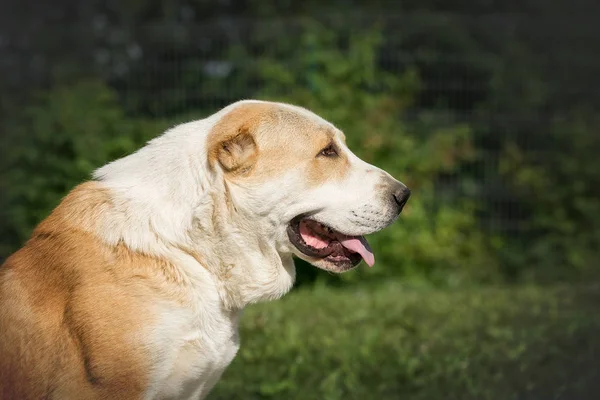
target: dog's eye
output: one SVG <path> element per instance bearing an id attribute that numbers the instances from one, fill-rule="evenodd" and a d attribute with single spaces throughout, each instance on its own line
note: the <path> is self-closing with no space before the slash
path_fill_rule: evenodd
<path id="1" fill-rule="evenodd" d="M 319 156 L 329 157 L 329 158 L 333 157 L 337 157 L 338 155 L 337 151 L 334 145 L 332 144 L 330 144 L 319 153 Z"/>

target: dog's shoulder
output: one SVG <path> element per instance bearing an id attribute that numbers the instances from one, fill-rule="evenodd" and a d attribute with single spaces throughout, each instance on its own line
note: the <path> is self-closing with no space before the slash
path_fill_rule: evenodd
<path id="1" fill-rule="evenodd" d="M 186 293 L 181 282 L 184 278 L 177 267 L 167 259 L 130 250 L 123 243 L 107 244 L 95 233 L 100 225 L 106 225 L 113 206 L 110 193 L 97 183 L 88 182 L 74 189 L 34 231 L 31 237 L 21 249 L 7 259 L 0 269 L 0 333 L 0 397 L 41 398 L 54 391 L 56 395 L 92 393 L 128 398 L 145 390 L 151 385 L 153 365 L 158 351 L 155 344 L 160 340 L 152 335 L 154 328 L 164 328 L 163 314 L 182 308 Z M 33 382 L 41 377 L 45 381 Z"/>

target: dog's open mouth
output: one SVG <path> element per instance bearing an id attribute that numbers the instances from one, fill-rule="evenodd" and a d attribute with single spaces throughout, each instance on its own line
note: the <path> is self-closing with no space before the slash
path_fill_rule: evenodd
<path id="1" fill-rule="evenodd" d="M 374 256 L 366 239 L 361 236 L 348 236 L 312 219 L 302 218 L 293 219 L 288 227 L 288 236 L 293 245 L 301 252 L 307 256 L 322 259 L 334 264 L 343 270 L 351 268 L 357 265 L 363 258 L 370 267 L 374 264 Z"/>

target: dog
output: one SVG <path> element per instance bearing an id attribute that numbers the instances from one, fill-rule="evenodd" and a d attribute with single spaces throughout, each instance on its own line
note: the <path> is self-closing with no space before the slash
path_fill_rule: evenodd
<path id="1" fill-rule="evenodd" d="M 408 188 L 386 172 L 357 158 L 346 146 L 344 134 L 332 124 L 304 108 L 282 103 L 246 100 L 233 103 L 207 118 L 175 126 L 137 151 L 95 170 L 92 179 L 74 188 L 36 229 L 22 248 L 8 258 L 0 269 L 0 399 L 204 399 L 239 349 L 238 326 L 242 310 L 247 304 L 279 298 L 291 289 L 295 279 L 294 255 L 323 270 L 338 273 L 350 270 L 363 260 L 371 267 L 375 258 L 363 236 L 381 230 L 396 220 L 411 194 Z"/>

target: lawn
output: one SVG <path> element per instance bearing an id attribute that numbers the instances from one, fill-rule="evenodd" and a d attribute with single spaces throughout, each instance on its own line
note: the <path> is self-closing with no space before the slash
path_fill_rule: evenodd
<path id="1" fill-rule="evenodd" d="M 237 356 L 208 399 L 518 399 L 598 399 L 600 394 L 600 285 L 494 288 L 448 291 L 407 289 L 396 282 L 369 288 L 321 288 L 296 290 L 280 301 L 252 306 L 245 311 L 241 329 L 241 348 Z"/>

